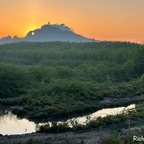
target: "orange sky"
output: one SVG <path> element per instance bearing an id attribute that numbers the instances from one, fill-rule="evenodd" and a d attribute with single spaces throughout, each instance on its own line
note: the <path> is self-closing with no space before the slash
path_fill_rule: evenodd
<path id="1" fill-rule="evenodd" d="M 114 40 L 133 41 L 140 42 L 144 41 L 144 0 L 22 0 L 24 1 L 18 0 L 0 0 L 0 38 L 9 35 L 13 36 L 16 35 L 20 37 L 25 36 L 28 31 L 32 29 L 38 28 L 50 21 L 52 23 L 63 23 L 73 28 L 75 32 L 90 38 L 93 38 L 103 40 Z"/>

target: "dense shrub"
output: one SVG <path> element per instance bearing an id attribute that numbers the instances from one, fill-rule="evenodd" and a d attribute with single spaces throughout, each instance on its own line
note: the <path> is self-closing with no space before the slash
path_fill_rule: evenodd
<path id="1" fill-rule="evenodd" d="M 5 105 L 19 105 L 24 107 L 24 109 L 28 111 L 29 116 L 33 117 L 42 118 L 53 116 L 56 117 L 60 115 L 64 117 L 68 117 L 74 113 L 78 114 L 84 112 L 92 111 L 105 106 L 100 106 L 98 102 L 106 97 L 123 96 L 131 94 L 131 95 L 142 94 L 144 93 L 143 67 L 144 63 L 143 56 L 144 46 L 134 43 L 120 42 L 80 43 L 58 42 L 32 43 L 34 42 L 23 42 L 21 43 L 17 43 L 2 45 L 0 45 L 0 104 Z"/>

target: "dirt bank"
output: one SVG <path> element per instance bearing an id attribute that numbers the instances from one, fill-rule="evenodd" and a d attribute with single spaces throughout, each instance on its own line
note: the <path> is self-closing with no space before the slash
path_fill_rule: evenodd
<path id="1" fill-rule="evenodd" d="M 92 131 L 82 132 L 71 132 L 56 134 L 52 134 L 38 133 L 22 135 L 4 136 L 0 136 L 0 144 L 63 144 L 67 143 L 74 144 L 94 144 L 99 141 L 99 135 L 100 137 L 99 130 L 90 130 Z M 104 131 L 103 134 L 103 139 L 105 136 L 105 138 L 109 135 L 109 131 Z"/>
<path id="2" fill-rule="evenodd" d="M 126 123 L 123 123 L 107 126 L 101 128 L 101 132 L 99 127 L 94 129 L 84 130 L 86 131 L 72 132 L 60 133 L 56 134 L 50 133 L 36 133 L 21 135 L 2 136 L 0 136 L 0 144 L 96 144 L 100 142 L 100 140 L 103 141 L 107 139 L 110 135 L 110 134 L 114 133 L 114 132 L 118 134 L 127 133 L 128 129 L 128 122 L 124 122 Z M 144 119 L 142 119 L 131 123 L 131 129 L 133 129 L 136 127 L 141 127 L 144 123 Z"/>

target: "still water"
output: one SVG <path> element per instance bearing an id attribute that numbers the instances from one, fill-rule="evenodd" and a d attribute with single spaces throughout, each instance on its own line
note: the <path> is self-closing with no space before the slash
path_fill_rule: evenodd
<path id="1" fill-rule="evenodd" d="M 0 134 L 7 135 L 5 134 L 9 135 L 20 134 L 31 133 L 36 131 L 36 124 L 33 122 L 28 121 L 30 120 L 25 119 L 21 119 L 17 118 L 17 116 L 12 114 L 10 111 L 5 111 L 5 113 L 4 114 L 0 116 Z"/>
<path id="2" fill-rule="evenodd" d="M 36 132 L 37 124 L 26 119 L 20 119 L 15 115 L 13 115 L 10 111 L 4 110 L 0 114 L 0 134 L 5 135 L 9 135 L 22 134 Z M 124 110 L 128 110 L 133 109 L 135 108 L 135 104 L 133 104 L 126 107 L 121 107 L 115 108 L 103 109 L 89 115 L 84 116 L 73 119 L 71 120 L 76 120 L 79 124 L 85 124 L 87 120 L 87 117 L 89 117 L 89 120 L 99 117 L 104 117 L 108 115 L 115 115 L 120 113 L 124 111 Z M 66 121 L 69 122 L 70 120 Z"/>

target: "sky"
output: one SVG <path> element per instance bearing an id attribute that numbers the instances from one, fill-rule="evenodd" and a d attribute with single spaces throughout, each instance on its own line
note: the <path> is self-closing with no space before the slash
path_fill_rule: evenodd
<path id="1" fill-rule="evenodd" d="M 53 24 L 57 23 L 59 24 L 63 23 L 68 26 L 72 28 L 77 33 L 89 38 L 94 38 L 100 40 L 125 41 L 144 42 L 144 0 L 22 0 L 0 0 L 0 38 L 9 35 L 14 36 L 16 35 L 20 37 L 24 37 L 28 31 L 36 29 L 49 22 Z"/>

